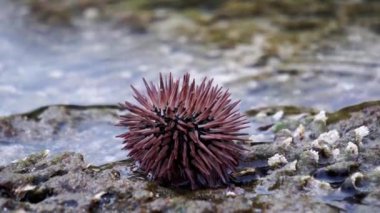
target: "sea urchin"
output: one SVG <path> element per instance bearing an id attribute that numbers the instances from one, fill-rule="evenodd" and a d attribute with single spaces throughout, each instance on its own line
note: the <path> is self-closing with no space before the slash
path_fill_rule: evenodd
<path id="1" fill-rule="evenodd" d="M 240 145 L 236 144 L 237 141 L 244 141 L 243 134 L 240 130 L 246 128 L 247 121 L 245 116 L 240 114 L 236 107 L 240 101 L 233 102 L 230 98 L 230 93 L 219 86 L 212 85 L 213 81 L 204 78 L 200 85 L 196 85 L 194 80 L 190 81 L 190 75 L 185 73 L 181 84 L 179 79 L 174 81 L 171 74 L 163 78 L 160 73 L 160 82 L 157 88 L 152 82 L 148 83 L 143 79 L 147 92 L 147 96 L 142 94 L 132 86 L 134 97 L 140 105 L 135 105 L 126 101 L 121 107 L 128 110 L 129 114 L 121 116 L 119 125 L 128 127 L 128 132 L 118 136 L 124 139 L 124 149 L 129 150 L 129 156 L 140 164 L 140 168 L 161 184 L 176 186 L 189 186 L 193 189 L 200 187 L 216 187 L 228 183 L 230 174 L 236 168 L 243 149 Z"/>

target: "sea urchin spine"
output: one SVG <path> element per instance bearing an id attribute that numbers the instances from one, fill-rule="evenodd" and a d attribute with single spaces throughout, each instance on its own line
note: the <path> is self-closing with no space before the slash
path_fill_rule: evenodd
<path id="1" fill-rule="evenodd" d="M 248 123 L 246 117 L 240 114 L 236 107 L 240 101 L 233 102 L 230 98 L 230 93 L 219 86 L 212 86 L 213 80 L 204 79 L 200 85 L 196 85 L 194 80 L 190 81 L 190 74 L 184 74 L 182 84 L 179 80 L 174 80 L 171 74 L 164 79 L 160 73 L 160 82 L 157 88 L 152 82 L 148 83 L 143 79 L 147 92 L 147 96 L 142 94 L 132 86 L 134 97 L 141 106 L 126 102 L 120 105 L 131 113 L 121 116 L 119 125 L 129 127 L 129 132 L 118 136 L 124 139 L 124 149 L 129 150 L 129 156 L 140 164 L 141 169 L 151 175 L 152 179 L 162 184 L 177 186 L 183 186 L 190 185 L 192 189 L 200 187 L 216 187 L 229 182 L 229 173 L 235 170 L 243 149 L 240 145 L 236 144 L 237 141 L 244 141 L 243 134 L 239 131 L 245 128 Z"/>

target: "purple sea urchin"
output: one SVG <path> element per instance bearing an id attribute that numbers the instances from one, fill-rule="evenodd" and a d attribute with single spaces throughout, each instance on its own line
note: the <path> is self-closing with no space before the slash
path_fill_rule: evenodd
<path id="1" fill-rule="evenodd" d="M 147 92 L 147 97 L 142 94 L 132 86 L 134 97 L 141 106 L 135 105 L 129 102 L 120 105 L 131 113 L 122 116 L 119 125 L 129 127 L 129 132 L 118 136 L 124 139 L 124 149 L 129 150 L 130 157 L 139 163 L 142 170 L 151 174 L 152 178 L 160 183 L 177 186 L 190 185 L 192 189 L 200 187 L 216 187 L 229 182 L 229 173 L 235 169 L 242 152 L 243 148 L 234 142 L 244 141 L 243 134 L 239 132 L 248 123 L 245 116 L 240 114 L 236 107 L 240 101 L 233 102 L 228 91 L 219 86 L 212 86 L 213 80 L 204 79 L 200 85 L 196 85 L 194 80 L 190 83 L 190 74 L 184 74 L 182 84 L 179 80 L 174 80 L 171 74 L 164 79 L 160 73 L 160 82 L 157 88 L 152 82 L 148 83 L 143 79 Z"/>

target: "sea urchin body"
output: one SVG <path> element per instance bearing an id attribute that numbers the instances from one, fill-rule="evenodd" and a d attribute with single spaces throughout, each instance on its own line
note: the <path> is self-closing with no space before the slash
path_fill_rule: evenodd
<path id="1" fill-rule="evenodd" d="M 152 82 L 148 83 L 143 79 L 147 92 L 146 96 L 142 94 L 132 86 L 138 105 L 127 102 L 121 105 L 123 109 L 127 109 L 130 113 L 122 116 L 119 125 L 128 127 L 129 132 L 118 136 L 124 139 L 124 149 L 129 150 L 129 156 L 140 164 L 141 169 L 151 175 L 152 179 L 166 185 L 179 186 L 189 185 L 192 189 L 200 187 L 215 187 L 229 183 L 229 173 L 235 170 L 243 149 L 235 142 L 244 141 L 243 134 L 239 132 L 246 127 L 247 121 L 244 115 L 240 114 L 236 107 L 240 101 L 232 102 L 229 92 L 218 86 L 212 85 L 213 80 L 203 79 L 200 85 L 196 85 L 194 80 L 190 81 L 190 74 L 185 74 L 181 83 L 179 79 L 174 81 L 171 74 L 164 79 L 160 73 L 160 84 L 156 87 Z"/>

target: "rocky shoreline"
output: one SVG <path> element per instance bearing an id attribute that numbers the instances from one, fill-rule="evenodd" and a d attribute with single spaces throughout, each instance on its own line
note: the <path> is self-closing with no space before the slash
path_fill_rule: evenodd
<path id="1" fill-rule="evenodd" d="M 376 212 L 380 210 L 380 127 L 380 101 L 375 101 L 349 106 L 367 100 L 378 99 L 380 10 L 379 2 L 371 0 L 354 1 L 268 0 L 249 1 L 241 0 L 232 1 L 124 0 L 67 0 L 63 1 L 43 0 L 16 0 L 17 21 L 22 20 L 21 28 L 32 26 L 33 30 L 17 31 L 13 34 L 6 31 L 3 42 L 16 51 L 24 51 L 34 45 L 33 38 L 26 46 L 10 43 L 7 38 L 30 33 L 43 34 L 58 29 L 70 34 L 78 29 L 68 41 L 74 41 L 81 36 L 96 37 L 98 25 L 106 23 L 105 35 L 114 28 L 124 31 L 118 36 L 112 38 L 106 49 L 113 52 L 114 41 L 131 35 L 150 34 L 159 45 L 136 46 L 126 58 L 141 50 L 160 49 L 157 56 L 165 55 L 170 59 L 168 67 L 154 62 L 149 70 L 144 61 L 153 58 L 146 53 L 137 56 L 143 58 L 127 65 L 109 59 L 116 55 L 91 54 L 90 61 L 81 61 L 84 54 L 105 50 L 94 47 L 71 58 L 72 48 L 65 54 L 44 60 L 45 55 L 32 59 L 41 62 L 29 71 L 29 64 L 17 67 L 19 55 L 15 54 L 15 64 L 0 64 L 0 71 L 6 71 L 11 81 L 0 88 L 4 99 L 11 100 L 4 108 L 18 104 L 24 106 L 39 95 L 52 103 L 73 103 L 64 93 L 73 91 L 83 78 L 91 78 L 89 94 L 86 85 L 75 97 L 98 95 L 99 88 L 103 88 L 100 97 L 95 97 L 96 103 L 114 103 L 104 97 L 111 96 L 136 78 L 160 69 L 179 65 L 178 70 L 194 68 L 194 72 L 213 77 L 244 99 L 246 112 L 251 121 L 250 140 L 244 145 L 247 150 L 237 171 L 231 174 L 231 185 L 225 188 L 192 190 L 162 187 L 149 180 L 121 149 L 121 142 L 114 139 L 120 130 L 115 125 L 120 114 L 118 107 L 113 105 L 52 105 L 40 108 L 28 113 L 0 117 L 0 211 L 29 212 L 105 212 L 194 212 L 282 212 Z M 49 76 L 43 80 L 37 78 L 30 84 L 28 75 L 12 75 L 15 70 L 36 72 L 36 76 Z M 84 67 L 91 71 L 98 66 L 102 68 L 93 74 L 79 75 Z M 55 61 L 62 58 L 68 58 L 63 64 L 79 58 L 67 67 Z M 55 43 L 44 43 L 45 37 L 35 36 L 36 40 L 47 46 Z M 214 61 L 208 69 L 200 66 L 203 61 Z M 56 82 L 74 82 L 57 88 Z M 37 72 L 44 64 L 51 70 Z M 343 106 L 348 106 L 335 112 L 326 112 L 319 109 L 334 111 Z M 118 80 L 112 90 L 106 87 Z M 112 63 L 97 64 L 98 59 Z M 72 78 L 63 78 L 68 70 Z M 14 97 L 23 94 L 23 102 Z M 92 29 L 89 34 L 80 29 Z M 6 58 L 10 50 L 4 50 Z M 98 73 L 105 74 L 100 80 Z M 39 84 L 50 84 L 46 88 Z M 28 86 L 19 88 L 20 83 Z M 93 45 L 89 42 L 81 45 Z"/>
<path id="2" fill-rule="evenodd" d="M 253 142 L 245 145 L 248 151 L 240 163 L 239 171 L 232 174 L 233 181 L 229 187 L 214 189 L 201 189 L 195 191 L 162 187 L 146 179 L 136 165 L 128 159 L 97 166 L 89 165 L 80 153 L 66 153 L 50 155 L 45 151 L 0 167 L 0 209 L 11 211 L 15 210 L 36 212 L 83 211 L 99 212 L 104 211 L 164 211 L 168 212 L 177 211 L 189 212 L 195 208 L 200 212 L 250 212 L 258 210 L 271 212 L 282 211 L 314 211 L 321 210 L 330 212 L 347 211 L 374 211 L 379 210 L 380 161 L 377 156 L 380 151 L 378 137 L 379 133 L 380 107 L 379 102 L 370 102 L 346 108 L 334 113 L 311 113 L 286 114 L 263 131 L 273 132 L 274 138 L 272 142 L 263 143 Z M 265 110 L 255 115 L 254 119 L 264 121 L 274 115 Z M 2 128 L 2 133 L 6 130 Z"/>

